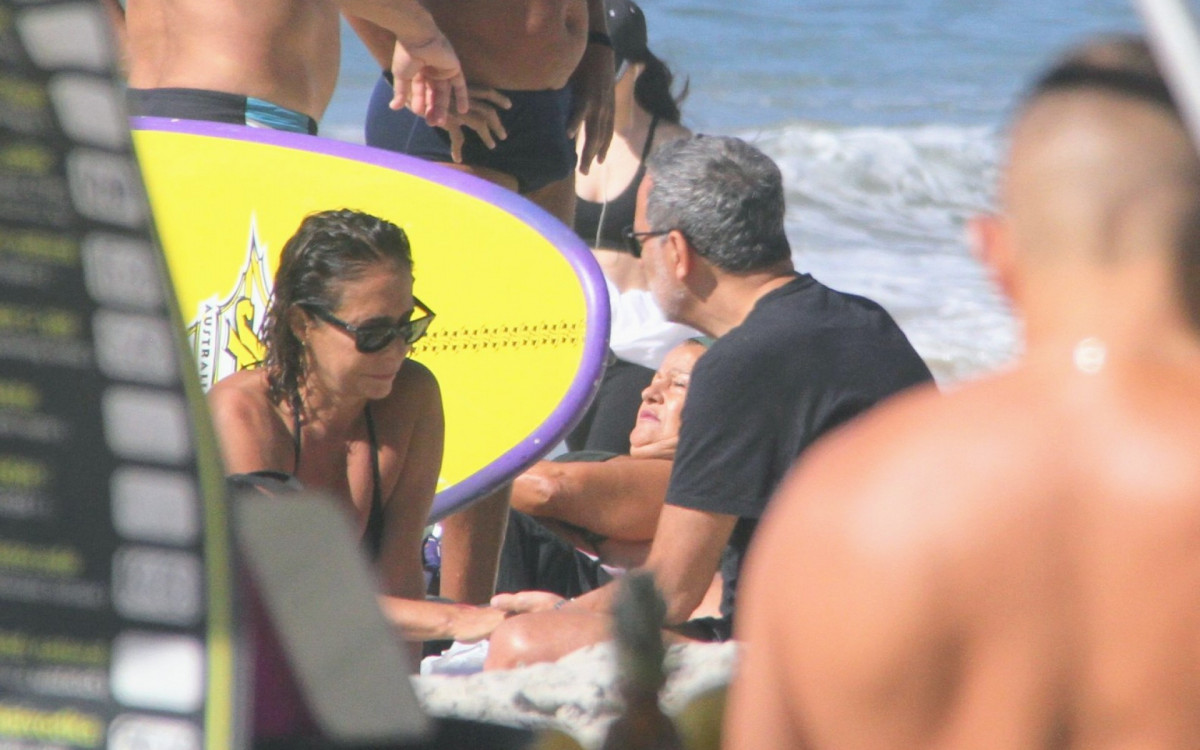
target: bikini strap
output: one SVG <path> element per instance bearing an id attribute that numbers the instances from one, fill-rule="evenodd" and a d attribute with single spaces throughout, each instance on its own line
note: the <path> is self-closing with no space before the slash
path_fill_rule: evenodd
<path id="1" fill-rule="evenodd" d="M 299 411 L 293 407 L 293 435 L 294 457 L 293 475 L 297 475 L 300 467 L 301 451 L 301 423 Z"/>
<path id="2" fill-rule="evenodd" d="M 640 157 L 640 161 L 643 162 L 648 158 L 652 147 L 654 136 L 659 119 L 659 116 L 654 116 L 650 124 L 643 149 Z"/>
<path id="3" fill-rule="evenodd" d="M 381 489 L 381 478 L 378 454 L 378 447 L 374 424 L 369 405 L 364 410 L 371 454 L 372 476 L 373 480 L 372 501 L 363 541 L 370 552 L 372 558 L 377 558 L 381 550 L 383 527 L 383 515 Z"/>

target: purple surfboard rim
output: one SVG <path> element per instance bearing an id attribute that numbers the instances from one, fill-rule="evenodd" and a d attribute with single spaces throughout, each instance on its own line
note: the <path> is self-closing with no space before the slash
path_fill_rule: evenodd
<path id="1" fill-rule="evenodd" d="M 574 232 L 544 210 L 511 191 L 471 175 L 399 153 L 323 137 L 223 123 L 155 117 L 131 117 L 132 129 L 212 137 L 269 145 L 335 157 L 402 172 L 478 198 L 518 218 L 560 250 L 583 288 L 587 319 L 581 365 L 559 404 L 537 428 L 507 451 L 471 475 L 435 496 L 429 521 L 440 520 L 506 483 L 539 459 L 560 442 L 580 418 L 598 388 L 608 350 L 608 333 L 610 326 L 609 299 L 603 275 L 588 246 Z"/>

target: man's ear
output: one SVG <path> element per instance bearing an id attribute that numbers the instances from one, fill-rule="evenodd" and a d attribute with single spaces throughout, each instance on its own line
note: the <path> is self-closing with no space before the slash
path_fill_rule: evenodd
<path id="1" fill-rule="evenodd" d="M 1015 284 L 1015 261 L 1010 226 L 1003 216 L 992 214 L 982 214 L 969 219 L 967 226 L 969 243 L 972 254 L 987 270 L 991 278 L 1010 301 L 1014 300 Z"/>
<path id="2" fill-rule="evenodd" d="M 663 240 L 663 248 L 666 261 L 674 276 L 680 282 L 684 281 L 691 272 L 696 261 L 695 249 L 690 243 L 682 232 L 673 229 Z"/>

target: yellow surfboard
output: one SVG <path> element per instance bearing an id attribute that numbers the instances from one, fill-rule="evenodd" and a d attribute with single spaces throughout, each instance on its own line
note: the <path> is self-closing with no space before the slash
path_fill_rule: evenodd
<path id="1" fill-rule="evenodd" d="M 440 381 L 446 416 L 446 449 L 433 515 L 437 519 L 506 481 L 546 453 L 565 435 L 593 395 L 603 368 L 609 324 L 608 298 L 600 270 L 585 245 L 566 226 L 516 194 L 453 170 L 390 152 L 321 138 L 224 124 L 152 118 L 134 118 L 134 142 L 202 384 L 208 388 L 220 378 L 260 361 L 264 348 L 258 337 L 281 248 L 307 213 L 344 206 L 378 215 L 404 228 L 413 246 L 417 295 L 437 313 L 437 320 L 411 355 L 429 367 Z"/>

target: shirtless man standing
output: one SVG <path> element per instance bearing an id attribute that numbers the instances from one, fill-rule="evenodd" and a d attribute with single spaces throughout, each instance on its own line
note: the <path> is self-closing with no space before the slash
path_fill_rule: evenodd
<path id="1" fill-rule="evenodd" d="M 396 82 L 390 106 L 409 105 L 435 122 L 444 122 L 452 91 L 458 111 L 467 111 L 467 92 L 461 68 L 452 46 L 417 0 L 126 0 L 125 29 L 130 108 L 132 114 L 221 121 L 313 133 L 333 94 L 340 62 L 340 12 L 369 19 L 404 44 L 388 48 L 389 69 Z"/>
<path id="2" fill-rule="evenodd" d="M 737 633 L 748 643 L 730 701 L 725 748 L 1194 748 L 1200 735 L 1200 202 L 1200 163 L 1146 46 L 1128 38 L 1087 44 L 1042 78 L 1018 113 L 1001 191 L 1002 215 L 979 220 L 974 229 L 984 258 L 1024 319 L 1026 347 L 1014 368 L 940 397 L 928 390 L 891 402 L 819 445 L 801 461 L 781 491 L 752 552 Z"/>
<path id="3" fill-rule="evenodd" d="M 472 112 L 447 129 L 434 128 L 412 112 L 388 107 L 389 84 L 381 78 L 367 112 L 366 143 L 449 165 L 461 161 L 460 168 L 521 193 L 571 226 L 574 208 L 573 174 L 576 156 L 572 139 L 583 123 L 586 138 L 580 161 L 584 164 L 603 159 L 612 136 L 614 59 L 606 28 L 603 0 L 423 0 L 424 5 L 460 53 L 463 69 L 472 92 Z M 351 23 L 377 59 L 383 62 L 391 39 L 369 23 L 351 19 Z"/>

